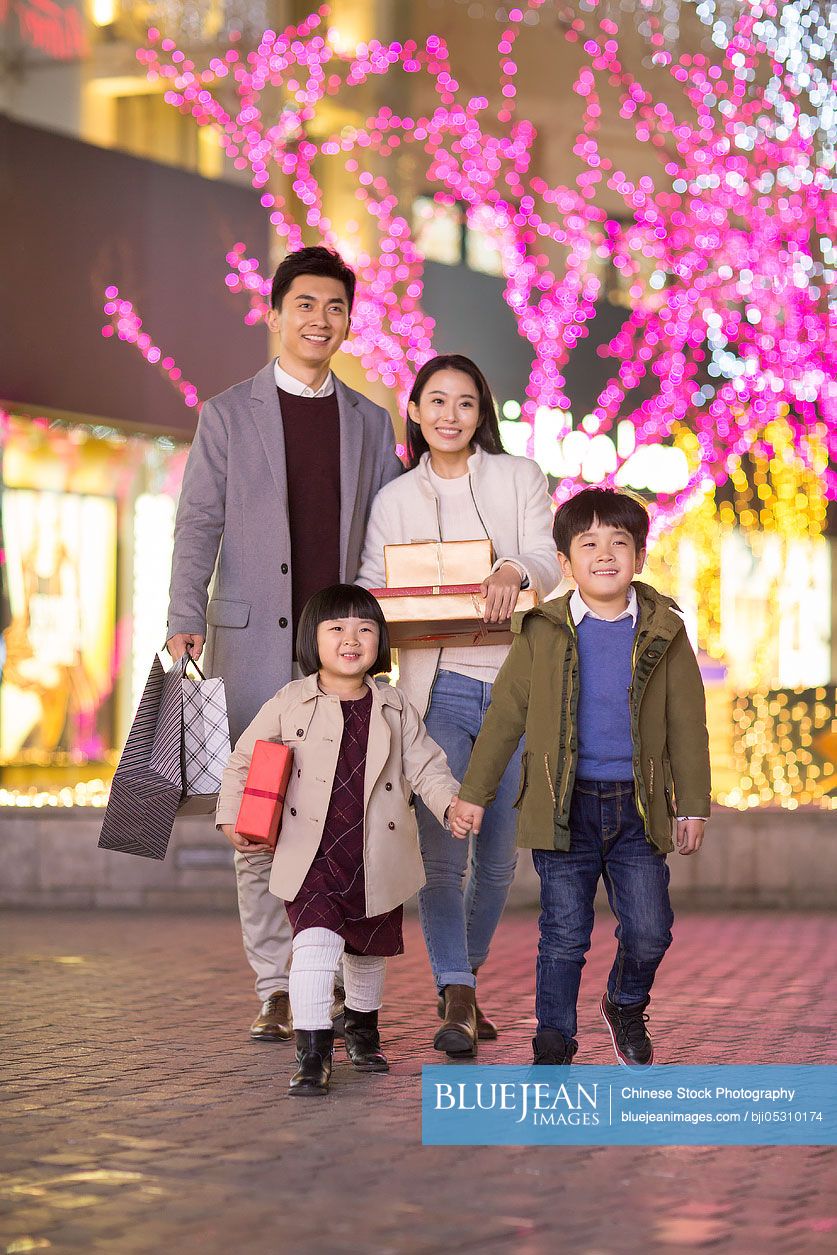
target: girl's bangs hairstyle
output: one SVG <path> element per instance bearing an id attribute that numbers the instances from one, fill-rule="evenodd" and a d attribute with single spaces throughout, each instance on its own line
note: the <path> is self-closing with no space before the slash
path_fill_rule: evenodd
<path id="1" fill-rule="evenodd" d="M 301 612 L 296 637 L 296 662 L 305 676 L 318 672 L 321 664 L 317 646 L 317 627 L 324 621 L 355 618 L 373 621 L 379 626 L 379 644 L 377 657 L 367 673 L 371 675 L 389 672 L 392 666 L 388 629 L 379 602 L 366 590 L 359 586 L 351 584 L 337 584 L 322 590 L 309 599 Z"/>
<path id="2" fill-rule="evenodd" d="M 560 506 L 555 515 L 553 526 L 553 536 L 557 551 L 568 557 L 572 539 L 589 531 L 597 520 L 600 525 L 614 527 L 628 532 L 634 540 L 637 553 L 646 548 L 650 521 L 646 506 L 640 499 L 627 492 L 603 488 L 590 488 L 581 491 Z"/>
<path id="3" fill-rule="evenodd" d="M 418 464 L 422 455 L 428 451 L 428 446 L 419 424 L 410 417 L 409 404 L 418 405 L 430 379 L 438 372 L 449 370 L 460 372 L 468 376 L 474 383 L 478 398 L 479 423 L 473 437 L 474 443 L 490 454 L 504 453 L 500 432 L 497 413 L 489 385 L 483 374 L 472 360 L 459 354 L 448 354 L 434 357 L 422 366 L 418 372 L 409 397 L 406 424 L 407 469 L 414 469 Z"/>

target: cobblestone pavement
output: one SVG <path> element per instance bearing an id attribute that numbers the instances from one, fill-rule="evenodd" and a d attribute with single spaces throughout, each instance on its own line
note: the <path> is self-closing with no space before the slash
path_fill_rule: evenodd
<path id="1" fill-rule="evenodd" d="M 565 1250 L 588 1255 L 695 1250 L 798 1253 L 837 1250 L 837 1152 L 829 1148 L 423 1148 L 419 1140 L 420 1065 L 440 1060 L 428 1045 L 435 1023 L 431 981 L 415 916 L 407 919 L 407 955 L 391 962 L 384 1035 L 394 1070 L 387 1076 L 356 1074 L 339 1055 L 332 1092 L 326 1100 L 288 1101 L 291 1046 L 249 1043 L 246 1030 L 255 1009 L 235 918 L 226 915 L 178 917 L 101 913 L 0 915 L 4 955 L 0 1252 L 47 1251 L 113 1252 L 117 1255 L 253 1255 L 480 1251 L 521 1255 Z M 652 1023 L 660 1062 L 836 1063 L 837 917 L 739 914 L 682 916 L 656 989 Z M 528 1062 L 536 923 L 533 915 L 508 914 L 480 983 L 481 1001 L 502 1027 L 500 1041 L 481 1048 L 480 1062 Z M 596 1004 L 611 957 L 611 923 L 601 918 L 582 987 L 578 1062 L 613 1063 Z"/>

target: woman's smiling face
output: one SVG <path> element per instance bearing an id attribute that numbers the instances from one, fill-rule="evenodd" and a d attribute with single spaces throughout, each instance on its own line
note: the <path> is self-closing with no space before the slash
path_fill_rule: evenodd
<path id="1" fill-rule="evenodd" d="M 411 402 L 409 408 L 410 418 L 419 425 L 431 453 L 459 453 L 470 447 L 479 423 L 479 397 L 473 380 L 465 373 L 450 369 L 437 371 L 429 378 L 417 403 Z"/>

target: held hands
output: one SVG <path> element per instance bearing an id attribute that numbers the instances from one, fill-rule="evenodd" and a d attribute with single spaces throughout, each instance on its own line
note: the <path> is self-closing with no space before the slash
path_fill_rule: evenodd
<path id="1" fill-rule="evenodd" d="M 237 851 L 244 853 L 266 848 L 258 842 L 252 842 L 248 838 L 237 833 L 234 828 L 233 824 L 221 825 L 221 830 L 226 838 L 227 838 Z"/>
<path id="2" fill-rule="evenodd" d="M 516 567 L 508 563 L 504 564 L 481 584 L 481 595 L 487 599 L 483 617 L 485 622 L 502 622 L 509 619 L 515 607 L 521 587 L 523 577 Z"/>
<path id="3" fill-rule="evenodd" d="M 691 855 L 700 849 L 704 836 L 706 819 L 693 818 L 691 819 L 677 819 L 676 844 L 678 853 L 682 855 Z"/>
<path id="4" fill-rule="evenodd" d="M 182 657 L 188 648 L 193 658 L 199 660 L 203 648 L 205 639 L 203 635 L 195 633 L 178 633 L 167 640 L 166 647 L 173 660 L 177 661 Z"/>
<path id="5" fill-rule="evenodd" d="M 477 805 L 464 802 L 457 797 L 452 803 L 448 815 L 450 828 L 453 835 L 460 839 L 465 839 L 473 832 L 475 836 L 479 833 L 485 808 Z"/>

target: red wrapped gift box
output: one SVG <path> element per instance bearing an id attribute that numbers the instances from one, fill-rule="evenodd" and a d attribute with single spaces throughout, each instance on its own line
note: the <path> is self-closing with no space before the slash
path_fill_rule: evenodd
<path id="1" fill-rule="evenodd" d="M 262 843 L 272 850 L 276 846 L 285 796 L 293 764 L 293 751 L 286 745 L 272 741 L 256 740 L 235 828 L 236 832 L 252 841 Z"/>

